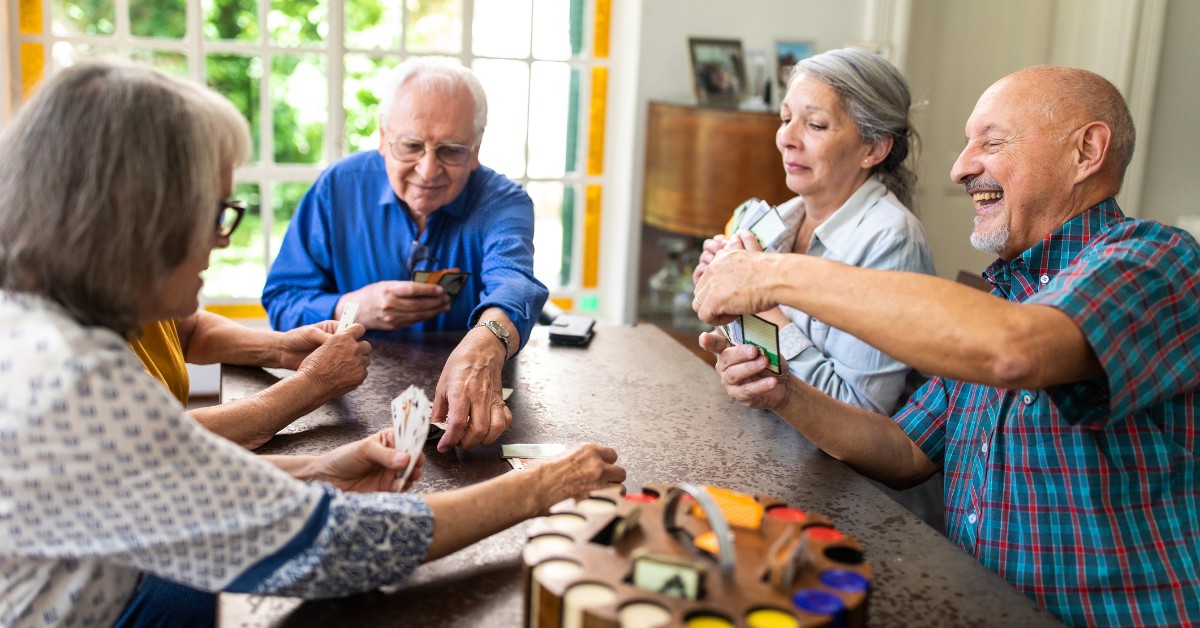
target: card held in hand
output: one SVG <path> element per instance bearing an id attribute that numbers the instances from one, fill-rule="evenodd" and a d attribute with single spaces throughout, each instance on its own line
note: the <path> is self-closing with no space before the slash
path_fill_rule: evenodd
<path id="1" fill-rule="evenodd" d="M 403 393 L 395 398 L 392 403 L 392 420 L 395 433 L 395 446 L 398 451 L 409 453 L 410 459 L 401 478 L 401 487 L 406 482 L 415 466 L 424 446 L 429 429 L 432 410 L 432 405 L 422 388 L 410 386 Z"/>
<path id="2" fill-rule="evenodd" d="M 745 344 L 751 344 L 760 348 L 768 359 L 768 370 L 776 374 L 781 374 L 779 350 L 778 326 L 755 315 L 742 315 L 740 319 Z"/>

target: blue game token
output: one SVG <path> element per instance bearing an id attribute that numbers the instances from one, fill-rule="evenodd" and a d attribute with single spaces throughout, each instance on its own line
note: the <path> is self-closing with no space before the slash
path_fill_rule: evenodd
<path id="1" fill-rule="evenodd" d="M 838 569 L 833 569 L 823 572 L 820 576 L 820 581 L 827 586 L 835 590 L 850 593 L 857 593 L 866 591 L 869 587 L 868 580 L 856 572 Z"/>
<path id="2" fill-rule="evenodd" d="M 795 593 L 792 597 L 793 604 L 799 609 L 811 613 L 829 615 L 843 611 L 843 605 L 840 598 L 830 593 L 814 589 L 803 589 Z"/>

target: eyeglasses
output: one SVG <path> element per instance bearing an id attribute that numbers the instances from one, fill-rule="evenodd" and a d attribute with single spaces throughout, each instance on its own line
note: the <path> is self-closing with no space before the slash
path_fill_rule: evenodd
<path id="1" fill-rule="evenodd" d="M 246 207 L 243 201 L 235 201 L 221 200 L 218 204 L 218 211 L 216 219 L 216 230 L 219 238 L 225 238 L 229 237 L 239 224 L 245 212 Z"/>
<path id="2" fill-rule="evenodd" d="M 437 143 L 433 148 L 436 159 L 443 164 L 449 166 L 461 166 L 469 160 L 475 147 L 456 143 Z M 397 160 L 403 162 L 414 162 L 420 160 L 426 153 L 428 145 L 423 142 L 410 139 L 388 140 L 392 156 Z"/>
<path id="3" fill-rule="evenodd" d="M 407 268 L 411 279 L 418 265 L 423 263 L 436 264 L 438 259 L 430 254 L 430 250 L 428 246 L 414 240 L 407 256 Z"/>

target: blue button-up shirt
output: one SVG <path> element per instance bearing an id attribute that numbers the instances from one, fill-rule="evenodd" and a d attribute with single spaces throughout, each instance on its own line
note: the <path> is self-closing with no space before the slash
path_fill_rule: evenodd
<path id="1" fill-rule="evenodd" d="M 1069 315 L 1083 332 L 1105 373 L 1093 380 L 1035 390 L 1010 390 L 934 377 L 895 415 L 899 425 L 945 473 L 946 523 L 948 537 L 1069 624 L 1085 625 L 1182 625 L 1200 623 L 1200 436 L 1195 403 L 1200 377 L 1200 247 L 1189 235 L 1158 223 L 1127 219 L 1111 198 L 1076 217 L 1011 262 L 996 261 L 985 274 L 995 294 L 1014 302 L 1052 306 Z"/>
<path id="2" fill-rule="evenodd" d="M 416 264 L 416 271 L 455 268 L 471 274 L 448 312 L 397 331 L 393 335 L 470 328 L 486 308 L 500 307 L 514 323 L 524 345 L 549 292 L 533 275 L 533 209 L 531 199 L 519 185 L 483 165 L 475 169 L 460 196 L 428 217 L 427 228 L 418 238 L 416 225 L 403 202 L 398 199 L 386 175 L 384 159 L 377 151 L 366 151 L 349 156 L 325 170 L 301 200 L 265 283 L 263 302 L 274 329 L 289 329 L 331 318 L 340 295 L 379 281 L 412 279 L 407 265 L 416 242 L 425 247 L 429 260 Z"/>

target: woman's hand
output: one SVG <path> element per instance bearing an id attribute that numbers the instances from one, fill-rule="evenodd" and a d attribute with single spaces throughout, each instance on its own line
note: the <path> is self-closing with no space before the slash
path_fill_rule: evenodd
<path id="1" fill-rule="evenodd" d="M 349 492 L 400 492 L 408 489 L 419 479 L 424 461 L 423 453 L 419 458 L 405 485 L 400 485 L 400 477 L 408 464 L 410 457 L 407 452 L 399 452 L 395 449 L 393 428 L 385 428 L 372 436 L 344 445 L 313 459 L 303 479 L 326 482 L 341 490 Z"/>

